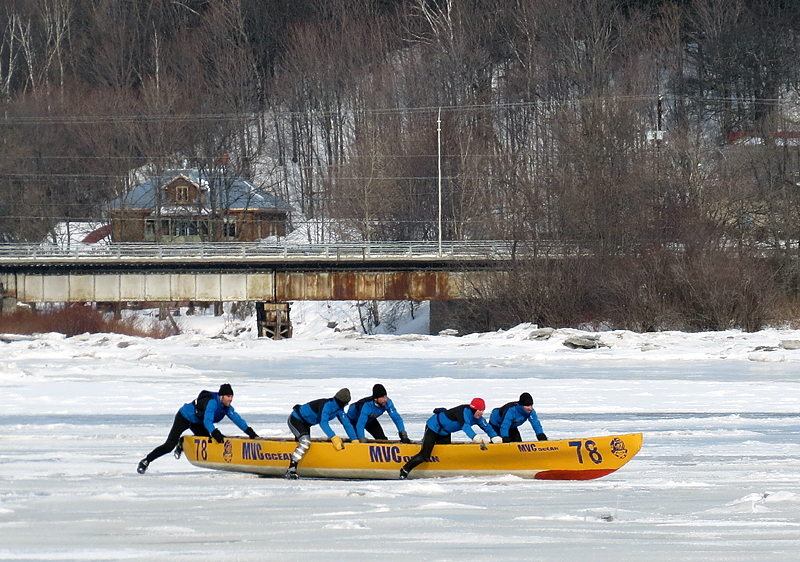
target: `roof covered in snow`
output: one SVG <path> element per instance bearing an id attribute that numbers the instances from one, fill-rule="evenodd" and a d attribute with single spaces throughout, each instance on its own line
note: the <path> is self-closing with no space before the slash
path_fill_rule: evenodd
<path id="1" fill-rule="evenodd" d="M 164 171 L 161 175 L 138 184 L 123 198 L 114 200 L 111 205 L 112 209 L 130 208 L 148 209 L 156 207 L 156 195 L 158 191 L 175 178 L 182 176 L 199 186 L 201 190 L 208 191 L 211 186 L 215 186 L 218 200 L 217 208 L 244 209 L 283 211 L 289 212 L 293 209 L 288 203 L 273 195 L 257 188 L 251 183 L 243 178 L 226 176 L 223 172 L 210 176 L 196 169 L 174 169 Z"/>

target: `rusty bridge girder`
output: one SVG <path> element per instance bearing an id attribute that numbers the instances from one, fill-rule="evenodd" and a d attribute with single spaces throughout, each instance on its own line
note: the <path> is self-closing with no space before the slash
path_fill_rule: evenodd
<path id="1" fill-rule="evenodd" d="M 139 301 L 247 301 L 282 302 L 300 300 L 447 300 L 475 297 L 475 288 L 486 284 L 491 275 L 497 275 L 496 270 L 460 271 L 433 270 L 391 271 L 360 270 L 264 271 L 149 271 L 144 267 L 125 271 L 52 270 L 1 272 L 2 296 L 15 298 L 20 302 L 116 302 Z"/>

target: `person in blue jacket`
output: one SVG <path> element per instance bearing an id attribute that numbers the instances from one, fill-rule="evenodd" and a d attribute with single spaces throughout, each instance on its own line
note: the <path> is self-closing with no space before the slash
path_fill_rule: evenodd
<path id="1" fill-rule="evenodd" d="M 547 441 L 547 437 L 544 432 L 533 406 L 532 396 L 524 391 L 517 402 L 510 402 L 498 408 L 492 410 L 489 422 L 496 433 L 502 437 L 504 443 L 522 442 L 522 439 L 518 428 L 527 421 L 529 421 L 536 435 L 537 441 Z"/>
<path id="2" fill-rule="evenodd" d="M 411 471 L 420 464 L 429 460 L 435 444 L 449 444 L 451 440 L 451 433 L 458 431 L 464 431 L 474 442 L 484 446 L 486 442 L 484 438 L 476 434 L 472 426 L 477 425 L 490 436 L 492 443 L 501 443 L 502 440 L 482 416 L 485 410 L 485 401 L 481 398 L 474 398 L 470 404 L 464 404 L 450 409 L 438 408 L 434 410 L 434 414 L 427 421 L 421 449 L 419 453 L 407 461 L 400 471 L 400 479 L 406 479 Z"/>
<path id="3" fill-rule="evenodd" d="M 288 425 L 298 444 L 291 456 L 290 464 L 285 474 L 286 479 L 298 479 L 297 466 L 310 446 L 310 430 L 312 426 L 319 425 L 331 442 L 334 448 L 339 451 L 344 448 L 341 438 L 335 434 L 329 423 L 333 418 L 338 418 L 350 439 L 357 442 L 356 433 L 350 420 L 345 413 L 344 408 L 349 402 L 351 397 L 349 389 L 342 388 L 331 398 L 318 399 L 302 405 L 295 405 L 288 419 Z"/>
<path id="4" fill-rule="evenodd" d="M 371 395 L 363 398 L 350 405 L 347 415 L 354 427 L 356 432 L 357 439 L 363 442 L 366 429 L 376 440 L 388 440 L 377 418 L 387 412 L 397 428 L 401 443 L 412 443 L 405 429 L 403 419 L 395 408 L 393 402 L 388 397 L 385 387 L 381 384 L 375 384 Z"/>
<path id="5" fill-rule="evenodd" d="M 172 427 L 165 442 L 156 448 L 140 461 L 137 468 L 138 474 L 144 474 L 151 463 L 156 459 L 174 449 L 176 458 L 180 458 L 182 450 L 181 434 L 189 428 L 196 435 L 210 437 L 219 443 L 224 443 L 224 435 L 214 426 L 226 416 L 252 439 L 259 438 L 256 433 L 242 417 L 238 415 L 231 404 L 233 399 L 233 391 L 230 384 L 225 383 L 221 385 L 218 392 L 202 391 L 197 399 L 182 406 L 176 414 Z"/>

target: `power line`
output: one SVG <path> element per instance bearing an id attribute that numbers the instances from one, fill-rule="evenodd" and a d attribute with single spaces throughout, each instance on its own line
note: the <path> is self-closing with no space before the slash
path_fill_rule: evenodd
<path id="1" fill-rule="evenodd" d="M 322 110 L 318 109 L 298 110 L 290 110 L 279 108 L 269 108 L 259 113 L 249 112 L 179 114 L 92 115 L 51 115 L 47 116 L 29 115 L 7 115 L 0 121 L 0 125 L 55 125 L 59 124 L 74 125 L 148 123 L 199 123 L 217 121 L 225 122 L 255 120 L 277 117 L 290 118 L 299 116 L 340 117 L 367 115 L 373 116 L 417 114 L 430 114 L 432 118 L 439 111 L 440 105 L 428 106 L 380 108 L 363 108 L 339 110 Z M 459 113 L 475 111 L 542 108 L 547 107 L 572 106 L 579 104 L 615 101 L 640 102 L 654 102 L 659 95 L 614 96 L 616 95 L 568 99 L 545 100 L 440 106 L 444 113 Z M 677 101 L 697 103 L 712 103 L 765 104 L 787 106 L 797 106 L 797 101 L 783 98 L 756 98 L 684 96 L 661 94 L 663 102 Z"/>

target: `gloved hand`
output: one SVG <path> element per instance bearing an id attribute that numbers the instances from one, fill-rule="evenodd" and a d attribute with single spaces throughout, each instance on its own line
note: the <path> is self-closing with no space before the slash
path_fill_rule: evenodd
<path id="1" fill-rule="evenodd" d="M 354 439 L 356 440 L 351 440 L 351 443 L 357 444 L 361 442 L 360 441 L 359 439 Z"/>
<path id="2" fill-rule="evenodd" d="M 408 444 L 412 443 L 411 442 L 410 438 L 409 438 L 407 433 L 405 430 L 399 432 L 399 436 L 401 443 Z"/>
<path id="3" fill-rule="evenodd" d="M 491 443 L 496 444 L 502 443 L 503 442 L 503 438 L 499 436 L 496 436 L 491 438 Z"/>
<path id="4" fill-rule="evenodd" d="M 483 444 L 482 445 L 486 443 L 485 439 L 479 435 L 475 435 L 472 439 L 473 443 L 479 444 Z"/>
<path id="5" fill-rule="evenodd" d="M 224 436 L 219 429 L 214 429 L 214 430 L 211 435 L 212 438 L 218 443 L 223 443 L 225 438 L 224 437 Z"/>
<path id="6" fill-rule="evenodd" d="M 333 446 L 336 451 L 340 451 L 344 449 L 344 444 L 342 443 L 342 439 L 338 436 L 336 435 L 331 438 L 331 442 Z"/>
<path id="7" fill-rule="evenodd" d="M 537 437 L 537 441 L 547 441 L 548 439 L 545 433 L 539 433 L 535 436 Z"/>
<path id="8" fill-rule="evenodd" d="M 245 431 L 245 432 L 250 439 L 255 439 L 259 438 L 259 437 L 254 430 L 250 427 L 248 427 Z"/>

